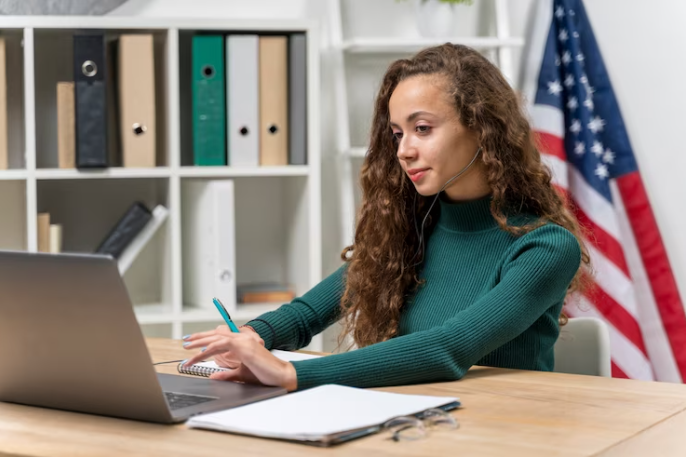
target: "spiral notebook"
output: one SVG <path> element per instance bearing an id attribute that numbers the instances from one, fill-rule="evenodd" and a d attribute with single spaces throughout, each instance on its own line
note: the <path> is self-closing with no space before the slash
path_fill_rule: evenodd
<path id="1" fill-rule="evenodd" d="M 183 368 L 180 363 L 177 367 L 178 372 L 191 375 L 208 377 L 212 374 L 218 371 L 225 371 L 230 369 L 220 367 L 213 361 L 203 361 Z M 298 361 L 321 357 L 322 356 L 303 353 L 278 350 L 275 349 L 270 352 L 280 359 L 286 361 Z"/>

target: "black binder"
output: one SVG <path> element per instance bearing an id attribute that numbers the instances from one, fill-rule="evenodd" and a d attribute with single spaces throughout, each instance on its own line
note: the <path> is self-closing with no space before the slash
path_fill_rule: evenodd
<path id="1" fill-rule="evenodd" d="M 101 168 L 110 166 L 108 147 L 108 115 L 107 111 L 108 87 L 108 67 L 105 37 L 103 32 L 95 31 L 77 32 L 73 37 L 73 52 L 75 91 L 76 168 Z"/>
<path id="2" fill-rule="evenodd" d="M 109 254 L 114 258 L 118 259 L 125 249 L 135 238 L 145 226 L 152 218 L 152 213 L 143 203 L 135 202 L 120 219 L 115 226 L 106 237 L 97 249 L 95 253 L 105 254 Z"/>

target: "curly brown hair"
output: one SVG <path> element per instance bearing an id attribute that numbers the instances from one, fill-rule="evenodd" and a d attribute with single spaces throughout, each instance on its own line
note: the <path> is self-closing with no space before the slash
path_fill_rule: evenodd
<path id="1" fill-rule="evenodd" d="M 476 133 L 482 152 L 480 158 L 492 193 L 491 212 L 501 229 L 518 237 L 548 222 L 560 225 L 575 235 L 581 247 L 583 265 L 590 265 L 589 253 L 584 246 L 578 222 L 552 184 L 550 171 L 541 161 L 535 138 L 518 96 L 495 66 L 477 51 L 465 46 L 450 43 L 422 50 L 412 58 L 398 60 L 391 64 L 383 78 L 375 104 L 370 145 L 361 172 L 362 201 L 353 244 L 342 251 L 341 258 L 348 262 L 346 286 L 341 302 L 341 316 L 344 322 L 343 336 L 351 334 L 357 346 L 361 347 L 390 339 L 397 334 L 401 311 L 407 299 L 421 282 L 419 275 L 420 266 L 414 265 L 415 253 L 424 249 L 415 227 L 415 220 L 428 216 L 426 228 L 429 234 L 441 209 L 438 204 L 427 214 L 432 198 L 419 195 L 396 158 L 397 148 L 390 126 L 389 101 L 399 82 L 416 75 L 436 75 L 444 78 L 462 124 Z M 537 222 L 517 226 L 508 224 L 508 214 L 526 213 L 538 216 Z M 582 270 L 581 266 L 570 286 L 570 291 L 581 288 Z M 567 319 L 562 313 L 561 324 Z"/>

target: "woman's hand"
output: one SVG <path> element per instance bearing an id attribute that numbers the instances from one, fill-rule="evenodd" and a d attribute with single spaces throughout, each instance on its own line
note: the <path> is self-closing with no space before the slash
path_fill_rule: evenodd
<path id="1" fill-rule="evenodd" d="M 214 356 L 215 363 L 221 367 L 235 369 L 241 364 L 230 352 L 221 353 Z M 254 338 L 257 342 L 263 346 L 265 345 L 264 341 L 253 329 L 245 327 L 239 327 L 239 331 Z M 214 331 L 225 335 L 232 333 L 227 325 L 220 325 Z"/>
<path id="2" fill-rule="evenodd" d="M 234 369 L 214 373 L 209 379 L 232 381 L 273 386 L 281 386 L 292 392 L 297 388 L 297 376 L 294 366 L 289 362 L 283 361 L 276 357 L 264 347 L 264 341 L 255 333 L 248 329 L 244 329 L 239 333 L 233 333 L 226 326 L 221 326 L 214 330 L 191 335 L 185 339 L 184 348 L 188 350 L 206 347 L 204 351 L 193 356 L 185 361 L 183 365 L 191 365 L 209 357 L 224 354 Z"/>

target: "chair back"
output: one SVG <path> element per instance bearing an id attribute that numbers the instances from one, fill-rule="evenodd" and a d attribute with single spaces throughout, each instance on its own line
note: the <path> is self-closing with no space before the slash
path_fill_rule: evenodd
<path id="1" fill-rule="evenodd" d="M 580 317 L 576 318 L 570 318 L 567 324 L 561 327 L 559 338 L 554 347 L 555 361 L 555 372 L 611 377 L 611 366 L 609 332 L 607 325 L 600 319 L 592 317 Z"/>

